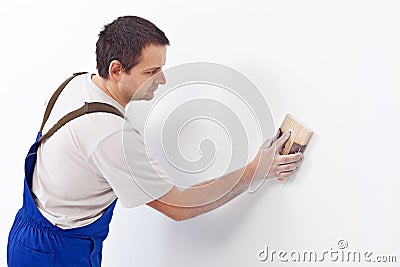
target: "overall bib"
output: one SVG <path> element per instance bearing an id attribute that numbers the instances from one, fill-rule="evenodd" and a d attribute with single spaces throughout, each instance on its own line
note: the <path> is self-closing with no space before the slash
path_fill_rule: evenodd
<path id="1" fill-rule="evenodd" d="M 80 108 L 66 115 L 44 135 L 41 133 L 57 98 L 67 83 L 75 77 L 83 73 L 76 73 L 64 82 L 56 91 L 50 100 L 45 113 L 42 125 L 35 142 L 31 147 L 25 160 L 25 173 L 23 199 L 23 206 L 18 212 L 16 216 L 8 238 L 7 255 L 7 262 L 9 267 L 21 266 L 26 267 L 71 266 L 83 267 L 90 266 L 100 266 L 102 255 L 102 244 L 108 234 L 109 226 L 117 199 L 115 199 L 111 205 L 107 207 L 102 216 L 94 222 L 86 226 L 77 228 L 63 230 L 49 222 L 40 212 L 37 208 L 31 193 L 32 177 L 37 157 L 37 151 L 43 139 L 48 138 L 61 127 L 71 120 L 88 113 L 97 112 L 105 112 L 112 113 L 123 118 L 123 115 L 113 106 L 100 102 L 86 103 Z"/>

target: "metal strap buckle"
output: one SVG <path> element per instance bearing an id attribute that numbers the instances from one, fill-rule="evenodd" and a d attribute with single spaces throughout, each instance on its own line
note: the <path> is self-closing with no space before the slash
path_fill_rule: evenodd
<path id="1" fill-rule="evenodd" d="M 89 110 L 89 103 L 87 102 L 85 102 L 84 109 L 84 113 L 87 114 Z"/>

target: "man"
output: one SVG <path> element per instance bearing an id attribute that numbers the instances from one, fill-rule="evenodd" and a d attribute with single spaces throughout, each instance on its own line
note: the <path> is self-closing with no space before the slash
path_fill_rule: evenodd
<path id="1" fill-rule="evenodd" d="M 77 73 L 64 82 L 49 101 L 40 132 L 26 159 L 23 207 L 18 212 L 9 236 L 8 249 L 8 266 L 100 266 L 102 244 L 108 233 L 108 228 L 117 197 L 124 207 L 130 208 L 145 204 L 177 221 L 185 220 L 207 212 L 220 206 L 247 190 L 251 181 L 278 177 L 287 179 L 300 164 L 301 153 L 283 156 L 279 153 L 289 134 L 265 142 L 254 159 L 246 166 L 222 177 L 182 190 L 173 185 L 157 161 L 147 155 L 142 136 L 134 127 L 124 127 L 124 110 L 128 103 L 134 100 L 152 100 L 158 85 L 167 83 L 161 70 L 166 60 L 166 47 L 170 44 L 163 32 L 150 22 L 140 17 L 127 16 L 117 18 L 100 32 L 96 47 L 97 68 L 98 74 Z M 129 143 L 123 146 L 122 138 Z"/>

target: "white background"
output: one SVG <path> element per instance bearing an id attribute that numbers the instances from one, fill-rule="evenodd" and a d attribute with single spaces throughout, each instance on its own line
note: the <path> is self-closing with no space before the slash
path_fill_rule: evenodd
<path id="1" fill-rule="evenodd" d="M 338 239 L 348 240 L 349 250 L 372 251 L 376 255 L 395 255 L 400 262 L 399 175 L 398 171 L 400 146 L 398 141 L 400 86 L 400 3 L 396 1 L 348 1 L 289 0 L 281 1 L 118 1 L 32 1 L 1 1 L 0 8 L 0 44 L 2 104 L 0 108 L 2 140 L 0 202 L 0 266 L 5 266 L 7 235 L 22 200 L 23 163 L 28 148 L 34 140 L 41 121 L 44 100 L 70 74 L 77 71 L 95 71 L 95 41 L 103 25 L 122 15 L 138 15 L 150 20 L 162 29 L 172 42 L 168 50 L 166 67 L 193 61 L 209 61 L 233 67 L 249 77 L 268 99 L 277 127 L 286 113 L 293 113 L 315 131 L 299 173 L 288 183 L 267 182 L 254 194 L 245 194 L 217 210 L 188 221 L 177 223 L 145 206 L 129 210 L 117 205 L 109 237 L 105 242 L 103 266 L 311 266 L 319 264 L 260 262 L 256 254 L 266 245 L 275 250 L 314 250 L 318 252 L 337 248 Z M 320 266 L 334 265 L 327 261 Z M 354 266 L 342 262 L 339 266 Z"/>

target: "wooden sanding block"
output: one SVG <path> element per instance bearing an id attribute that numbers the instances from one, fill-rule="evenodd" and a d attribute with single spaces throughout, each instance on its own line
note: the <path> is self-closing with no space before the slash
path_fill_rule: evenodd
<path id="1" fill-rule="evenodd" d="M 293 154 L 299 152 L 303 153 L 312 136 L 313 132 L 311 131 L 300 123 L 289 114 L 287 114 L 284 119 L 279 129 L 279 137 L 286 132 L 292 132 L 289 138 L 283 147 L 281 153 L 282 155 Z M 278 178 L 279 181 L 285 181 L 281 178 Z"/>

